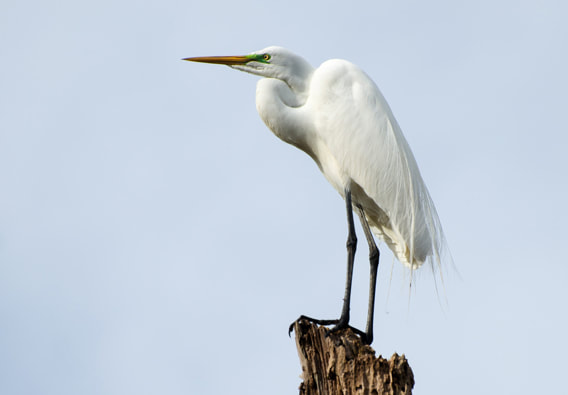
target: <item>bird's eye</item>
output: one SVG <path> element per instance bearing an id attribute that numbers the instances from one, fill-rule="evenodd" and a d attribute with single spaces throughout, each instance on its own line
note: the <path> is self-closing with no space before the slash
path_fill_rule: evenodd
<path id="1" fill-rule="evenodd" d="M 270 54 L 266 54 L 268 53 L 264 54 L 263 54 L 262 58 L 266 61 L 269 61 L 271 58 Z"/>

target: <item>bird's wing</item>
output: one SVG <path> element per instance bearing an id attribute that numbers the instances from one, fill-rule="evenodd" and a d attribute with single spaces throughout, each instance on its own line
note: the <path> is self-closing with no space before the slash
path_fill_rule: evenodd
<path id="1" fill-rule="evenodd" d="M 312 123 L 317 140 L 315 144 L 320 167 L 325 176 L 342 195 L 345 185 L 350 185 L 354 203 L 363 206 L 369 223 L 376 235 L 385 241 L 400 261 L 414 268 L 419 266 L 429 258 L 439 262 L 445 243 L 437 213 L 409 146 L 385 99 L 373 81 L 355 65 L 341 60 L 330 60 L 321 65 L 313 75 L 306 110 L 312 115 Z"/>

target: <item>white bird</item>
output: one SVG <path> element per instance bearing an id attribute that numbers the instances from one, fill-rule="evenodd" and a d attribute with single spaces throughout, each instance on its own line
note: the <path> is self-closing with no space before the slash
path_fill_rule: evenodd
<path id="1" fill-rule="evenodd" d="M 365 332 L 353 328 L 369 345 L 372 341 L 375 293 L 379 254 L 373 234 L 386 243 L 398 260 L 412 269 L 416 269 L 426 261 L 440 265 L 445 242 L 441 226 L 433 203 L 409 146 L 385 99 L 374 82 L 357 66 L 347 61 L 336 59 L 326 61 L 316 70 L 303 58 L 281 47 L 272 46 L 244 56 L 191 57 L 183 60 L 227 65 L 232 68 L 264 77 L 257 83 L 256 104 L 259 115 L 271 131 L 282 140 L 306 152 L 316 163 L 326 178 L 345 200 L 348 220 L 348 237 L 347 241 L 348 263 L 344 302 L 340 318 L 336 320 L 319 320 L 301 316 L 323 325 L 336 324 L 332 330 L 348 328 L 353 263 L 357 240 L 354 227 L 353 208 L 358 213 L 369 247 L 371 269 L 367 323 Z"/>

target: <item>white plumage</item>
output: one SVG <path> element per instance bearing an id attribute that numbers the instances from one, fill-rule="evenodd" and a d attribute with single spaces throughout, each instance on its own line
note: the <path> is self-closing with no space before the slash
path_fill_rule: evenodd
<path id="1" fill-rule="evenodd" d="M 226 64 L 233 68 L 265 77 L 258 82 L 256 96 L 257 109 L 265 124 L 282 140 L 297 147 L 311 156 L 332 186 L 358 211 L 365 230 L 367 222 L 373 233 L 385 242 L 403 264 L 415 269 L 427 261 L 440 265 L 445 242 L 440 223 L 433 203 L 409 146 L 385 99 L 373 81 L 360 68 L 345 60 L 328 60 L 316 69 L 301 57 L 281 47 L 269 47 L 245 56 L 186 58 L 192 61 Z M 349 300 L 354 249 L 350 250 L 349 242 L 355 239 L 350 206 L 348 213 L 350 236 L 348 242 L 348 277 L 344 307 L 338 327 L 346 327 L 349 319 Z M 365 336 L 369 343 L 372 339 L 372 323 L 378 252 L 369 234 L 367 238 L 371 251 L 376 250 L 376 257 L 371 253 L 371 284 L 368 322 Z"/>
<path id="2" fill-rule="evenodd" d="M 258 112 L 265 123 L 279 138 L 303 150 L 313 158 L 328 181 L 343 197 L 346 186 L 351 186 L 353 203 L 362 205 L 372 231 L 388 245 L 402 263 L 417 268 L 430 257 L 438 260 L 444 246 L 444 238 L 436 211 L 409 146 L 385 99 L 373 81 L 360 69 L 349 61 L 335 59 L 324 62 L 319 68 L 313 69 L 304 60 L 284 49 L 276 47 L 269 47 L 257 53 L 270 53 L 275 64 L 282 57 L 296 60 L 285 65 L 295 65 L 295 75 L 303 75 L 301 85 L 283 73 L 275 73 L 277 78 L 262 79 L 258 82 L 256 99 Z"/>

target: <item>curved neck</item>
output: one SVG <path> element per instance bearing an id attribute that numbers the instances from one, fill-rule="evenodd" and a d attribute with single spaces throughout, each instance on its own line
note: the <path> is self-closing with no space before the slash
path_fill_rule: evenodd
<path id="1" fill-rule="evenodd" d="M 278 138 L 306 152 L 313 157 L 311 146 L 311 133 L 310 120 L 305 117 L 305 113 L 301 108 L 307 99 L 308 90 L 306 87 L 304 92 L 299 93 L 293 90 L 288 82 L 274 78 L 266 78 L 260 80 L 257 85 L 256 98 L 257 111 L 264 122 Z"/>
<path id="2" fill-rule="evenodd" d="M 310 68 L 301 70 L 301 73 L 296 73 L 289 78 L 284 80 L 293 92 L 300 97 L 302 103 L 300 105 L 304 104 L 309 92 L 309 86 L 313 70 L 310 65 Z"/>
<path id="3" fill-rule="evenodd" d="M 295 103 L 285 103 L 293 107 L 297 107 L 305 104 L 309 93 L 311 78 L 314 71 L 313 67 L 302 58 L 302 62 L 297 62 L 292 72 L 286 75 L 282 75 L 277 77 L 286 83 L 290 89 L 293 96 L 295 96 Z"/>

